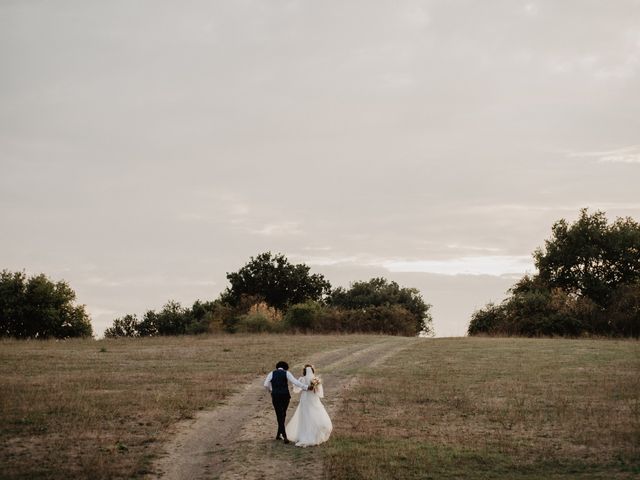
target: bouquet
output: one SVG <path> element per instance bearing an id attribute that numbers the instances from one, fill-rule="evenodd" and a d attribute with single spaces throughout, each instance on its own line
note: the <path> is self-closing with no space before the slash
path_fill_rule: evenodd
<path id="1" fill-rule="evenodd" d="M 317 377 L 313 377 L 313 378 L 310 383 L 310 387 L 314 390 L 321 384 L 321 379 Z"/>

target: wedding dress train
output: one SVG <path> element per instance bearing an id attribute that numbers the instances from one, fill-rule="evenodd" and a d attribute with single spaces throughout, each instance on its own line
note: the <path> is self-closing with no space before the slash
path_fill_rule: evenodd
<path id="1" fill-rule="evenodd" d="M 297 387 L 293 387 L 294 393 L 302 392 L 299 404 L 293 416 L 286 427 L 287 436 L 289 440 L 295 442 L 296 446 L 306 447 L 320 444 L 328 440 L 332 430 L 332 422 L 320 399 L 324 397 L 321 383 L 312 391 L 303 391 Z M 299 378 L 300 382 L 309 385 L 314 377 L 314 374 L 311 368 L 305 368 L 305 376 Z"/>

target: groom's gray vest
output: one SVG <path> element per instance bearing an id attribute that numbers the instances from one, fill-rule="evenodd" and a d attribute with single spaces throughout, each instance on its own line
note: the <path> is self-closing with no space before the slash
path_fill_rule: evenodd
<path id="1" fill-rule="evenodd" d="M 287 372 L 284 370 L 279 369 L 273 371 L 272 376 L 271 385 L 272 383 L 272 395 L 290 395 L 288 387 Z"/>

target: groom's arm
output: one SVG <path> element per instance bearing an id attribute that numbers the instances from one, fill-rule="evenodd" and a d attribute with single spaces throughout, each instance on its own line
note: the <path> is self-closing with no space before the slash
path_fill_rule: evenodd
<path id="1" fill-rule="evenodd" d="M 270 372 L 266 378 L 264 382 L 264 386 L 270 393 L 272 390 L 272 383 L 271 385 L 272 376 L 273 372 Z"/>
<path id="2" fill-rule="evenodd" d="M 286 374 L 288 381 L 299 388 L 303 390 L 308 390 L 308 386 L 305 384 L 299 381 L 295 378 L 291 372 L 287 371 L 287 374 Z"/>

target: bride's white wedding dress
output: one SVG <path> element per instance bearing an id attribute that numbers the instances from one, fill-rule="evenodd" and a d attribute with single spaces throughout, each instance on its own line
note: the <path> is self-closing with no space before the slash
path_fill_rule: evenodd
<path id="1" fill-rule="evenodd" d="M 303 447 L 317 445 L 328 440 L 332 430 L 332 422 L 323 405 L 320 399 L 324 397 L 321 383 L 312 391 L 303 391 L 297 387 L 293 387 L 294 393 L 302 392 L 299 404 L 292 418 L 286 426 L 286 431 L 288 439 L 296 443 L 294 445 Z M 314 376 L 313 371 L 307 367 L 305 376 L 299 378 L 299 382 L 309 385 Z"/>

